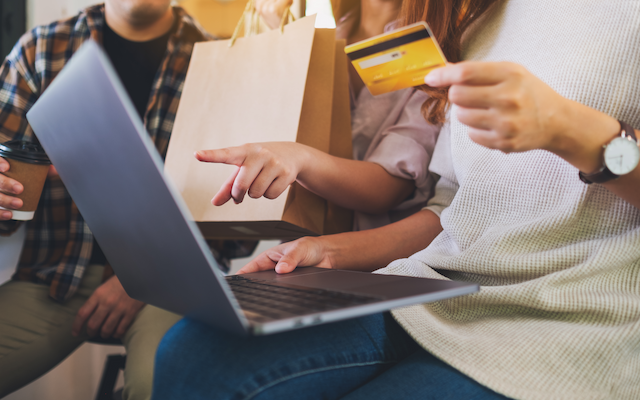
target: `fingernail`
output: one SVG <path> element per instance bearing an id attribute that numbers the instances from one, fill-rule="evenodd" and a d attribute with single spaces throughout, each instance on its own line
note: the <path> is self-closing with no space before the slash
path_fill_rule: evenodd
<path id="1" fill-rule="evenodd" d="M 284 269 L 288 267 L 288 264 L 282 262 L 278 264 L 277 264 L 275 269 L 277 273 L 282 273 Z"/>
<path id="2" fill-rule="evenodd" d="M 439 83 L 440 77 L 440 73 L 436 70 L 431 72 L 424 78 L 425 85 L 426 84 L 432 86 L 436 85 Z"/>
<path id="3" fill-rule="evenodd" d="M 8 165 L 3 163 L 4 164 L 0 164 L 0 172 L 6 172 L 8 169 Z"/>
<path id="4" fill-rule="evenodd" d="M 2 219 L 7 220 L 12 218 L 12 214 L 11 212 L 3 211 L 1 217 L 2 215 Z"/>
<path id="5" fill-rule="evenodd" d="M 16 209 L 21 207 L 22 205 L 22 201 L 18 199 L 13 199 L 11 202 L 11 206 Z"/>
<path id="6" fill-rule="evenodd" d="M 22 190 L 22 185 L 15 183 L 17 184 L 14 184 L 12 188 L 13 192 L 17 194 L 18 193 Z"/>

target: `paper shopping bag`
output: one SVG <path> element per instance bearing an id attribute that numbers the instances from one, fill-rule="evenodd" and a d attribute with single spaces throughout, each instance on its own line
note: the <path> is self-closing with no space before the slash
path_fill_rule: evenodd
<path id="1" fill-rule="evenodd" d="M 347 70 L 348 60 L 344 48 L 346 44 L 346 40 L 340 39 L 336 44 L 334 82 L 330 142 L 329 154 L 343 158 L 351 159 L 353 155 L 350 110 L 350 106 L 348 68 Z M 353 230 L 353 211 L 341 207 L 331 202 L 327 202 L 327 207 L 323 232 L 325 234 L 331 234 Z"/>
<path id="2" fill-rule="evenodd" d="M 295 141 L 329 153 L 332 145 L 332 126 L 350 125 L 348 103 L 342 99 L 334 104 L 334 89 L 336 82 L 336 54 L 343 52 L 336 40 L 334 30 L 314 29 L 315 17 L 307 17 L 285 26 L 283 32 L 277 30 L 237 39 L 230 47 L 230 41 L 199 42 L 194 48 L 165 161 L 165 169 L 182 196 L 206 238 L 279 239 L 291 239 L 306 235 L 322 234 L 326 225 L 337 226 L 341 224 L 326 223 L 328 205 L 326 201 L 295 183 L 275 200 L 246 198 L 241 204 L 228 203 L 217 208 L 209 201 L 237 167 L 219 164 L 200 163 L 192 156 L 196 150 L 231 147 L 253 142 L 278 141 Z M 340 129 L 340 135 L 347 135 L 350 154 L 350 129 Z M 334 121 L 334 117 L 346 118 L 346 121 Z M 344 109 L 334 111 L 334 105 Z M 338 78 L 342 86 L 344 78 Z"/>

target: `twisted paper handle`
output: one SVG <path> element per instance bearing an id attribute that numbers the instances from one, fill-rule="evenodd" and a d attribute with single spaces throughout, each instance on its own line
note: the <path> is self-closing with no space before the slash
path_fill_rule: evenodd
<path id="1" fill-rule="evenodd" d="M 233 46 L 238 36 L 241 26 L 249 21 L 249 28 L 247 31 L 247 35 L 254 35 L 259 33 L 259 24 L 260 16 L 255 7 L 255 0 L 248 0 L 242 15 L 235 28 L 229 43 L 229 47 Z M 280 24 L 280 31 L 284 33 L 284 27 L 288 22 L 290 20 L 295 22 L 295 17 L 288 7 L 283 14 Z"/>

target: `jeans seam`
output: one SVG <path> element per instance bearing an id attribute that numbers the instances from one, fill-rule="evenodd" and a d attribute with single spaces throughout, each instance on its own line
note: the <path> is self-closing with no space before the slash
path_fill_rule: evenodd
<path id="1" fill-rule="evenodd" d="M 267 389 L 285 381 L 291 379 L 314 373 L 327 371 L 337 369 L 348 368 L 353 367 L 392 363 L 394 361 L 375 361 L 373 362 L 365 362 L 359 363 L 345 364 L 337 366 L 330 366 L 319 368 L 313 369 L 284 376 L 266 385 L 261 386 L 256 389 L 243 398 L 243 400 L 249 400 L 253 398 L 259 394 Z"/>

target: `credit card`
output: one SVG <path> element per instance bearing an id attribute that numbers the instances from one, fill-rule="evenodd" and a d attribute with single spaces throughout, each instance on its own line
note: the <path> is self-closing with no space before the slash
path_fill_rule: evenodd
<path id="1" fill-rule="evenodd" d="M 350 45 L 345 47 L 345 52 L 362 80 L 372 95 L 376 95 L 415 86 L 424 84 L 424 78 L 429 72 L 446 64 L 446 59 L 428 26 L 425 22 L 419 22 Z"/>

